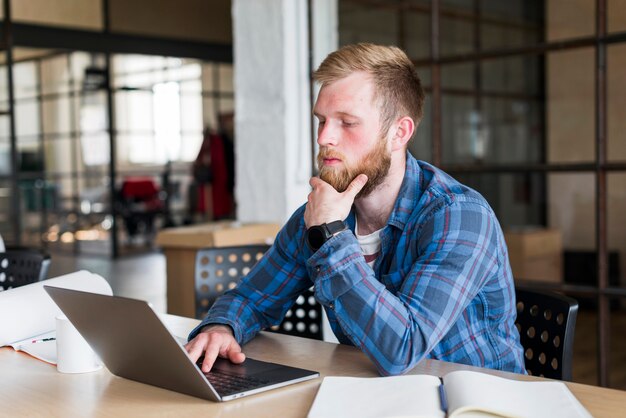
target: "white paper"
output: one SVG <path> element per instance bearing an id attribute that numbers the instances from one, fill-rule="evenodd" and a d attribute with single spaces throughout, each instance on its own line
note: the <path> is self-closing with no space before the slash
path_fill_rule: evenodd
<path id="1" fill-rule="evenodd" d="M 513 416 L 523 418 L 547 417 L 554 418 L 591 418 L 589 412 L 584 408 L 567 387 L 565 383 L 557 381 L 525 381 L 513 380 L 487 374 L 468 371 L 456 371 L 448 374 L 443 378 L 448 398 L 448 405 L 454 416 L 465 416 L 471 413 L 484 412 L 496 416 Z"/>
<path id="2" fill-rule="evenodd" d="M 112 295 L 112 291 L 108 282 L 100 276 L 84 270 L 42 281 L 0 292 L 0 317 L 2 321 L 0 325 L 0 346 L 10 346 L 28 353 L 45 361 L 56 364 L 56 344 L 47 342 L 29 344 L 28 341 L 55 336 L 55 317 L 62 314 L 62 312 L 42 287 L 46 285 L 108 295 Z"/>
<path id="3" fill-rule="evenodd" d="M 23 351 L 38 359 L 51 364 L 56 364 L 56 331 L 53 331 L 35 336 L 10 344 L 11 347 L 18 351 Z M 46 341 L 41 341 L 45 339 Z"/>
<path id="4" fill-rule="evenodd" d="M 325 377 L 322 383 L 307 418 L 374 418 L 397 417 L 412 417 L 445 418 L 445 413 L 440 409 L 439 392 L 440 381 L 438 377 L 425 375 L 408 375 L 404 376 L 362 378 L 348 377 Z"/>

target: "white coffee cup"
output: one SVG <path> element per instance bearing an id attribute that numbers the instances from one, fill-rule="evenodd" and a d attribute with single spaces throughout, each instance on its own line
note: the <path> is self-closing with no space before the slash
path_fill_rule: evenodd
<path id="1" fill-rule="evenodd" d="M 57 370 L 62 373 L 83 373 L 95 371 L 101 369 L 102 365 L 96 354 L 65 315 L 60 315 L 56 317 L 56 334 L 57 356 Z"/>

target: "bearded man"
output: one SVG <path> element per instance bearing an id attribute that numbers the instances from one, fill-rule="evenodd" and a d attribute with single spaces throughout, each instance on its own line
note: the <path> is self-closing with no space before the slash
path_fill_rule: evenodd
<path id="1" fill-rule="evenodd" d="M 356 345 L 370 358 L 382 375 L 403 374 L 425 358 L 435 359 L 521 373 L 525 373 L 522 347 L 515 326 L 515 291 L 504 238 L 495 214 L 481 195 L 430 164 L 415 159 L 406 149 L 423 115 L 424 94 L 414 66 L 402 49 L 367 44 L 348 45 L 328 55 L 313 76 L 322 85 L 313 111 L 318 121 L 319 177 L 312 177 L 308 202 L 296 211 L 279 233 L 273 246 L 237 287 L 220 297 L 200 325 L 190 335 L 186 348 L 194 362 L 204 354 L 202 370 L 207 373 L 218 355 L 239 364 L 246 359 L 240 347 L 262 330 L 278 324 L 300 294 L 313 285 L 316 299 L 324 308 L 339 343 Z"/>

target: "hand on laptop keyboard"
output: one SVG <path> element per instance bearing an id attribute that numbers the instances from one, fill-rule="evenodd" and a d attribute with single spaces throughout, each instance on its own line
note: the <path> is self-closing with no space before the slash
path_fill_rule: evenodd
<path id="1" fill-rule="evenodd" d="M 204 373 L 208 373 L 211 369 L 218 355 L 229 360 L 234 363 L 242 363 L 245 359 L 245 355 L 241 350 L 240 346 L 235 339 L 231 329 L 227 326 L 223 325 L 209 325 L 193 339 L 184 346 L 190 356 L 192 361 L 195 362 L 202 356 L 204 356 L 201 369 Z"/>

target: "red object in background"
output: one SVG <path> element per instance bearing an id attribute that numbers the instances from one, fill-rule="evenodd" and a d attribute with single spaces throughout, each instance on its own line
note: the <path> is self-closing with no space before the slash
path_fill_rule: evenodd
<path id="1" fill-rule="evenodd" d="M 196 160 L 196 164 L 206 164 L 206 161 L 210 161 L 210 165 L 205 169 L 210 170 L 211 176 L 211 190 L 212 212 L 213 218 L 218 219 L 226 217 L 230 214 L 232 207 L 232 197 L 228 187 L 228 171 L 225 146 L 223 137 L 217 134 L 208 134 L 205 138 L 198 156 Z M 198 195 L 196 211 L 202 213 L 207 212 L 207 200 L 205 195 L 207 188 L 200 186 L 197 190 Z"/>
<path id="2" fill-rule="evenodd" d="M 158 194 L 158 189 L 153 179 L 140 177 L 129 177 L 124 179 L 122 187 L 122 196 L 125 198 L 136 198 L 142 200 L 148 199 Z"/>
<path id="3" fill-rule="evenodd" d="M 136 202 L 144 202 L 147 210 L 153 210 L 160 209 L 163 205 L 162 201 L 159 198 L 159 189 L 156 183 L 152 178 L 146 177 L 129 177 L 124 179 L 121 190 L 121 194 L 124 199 Z"/>

